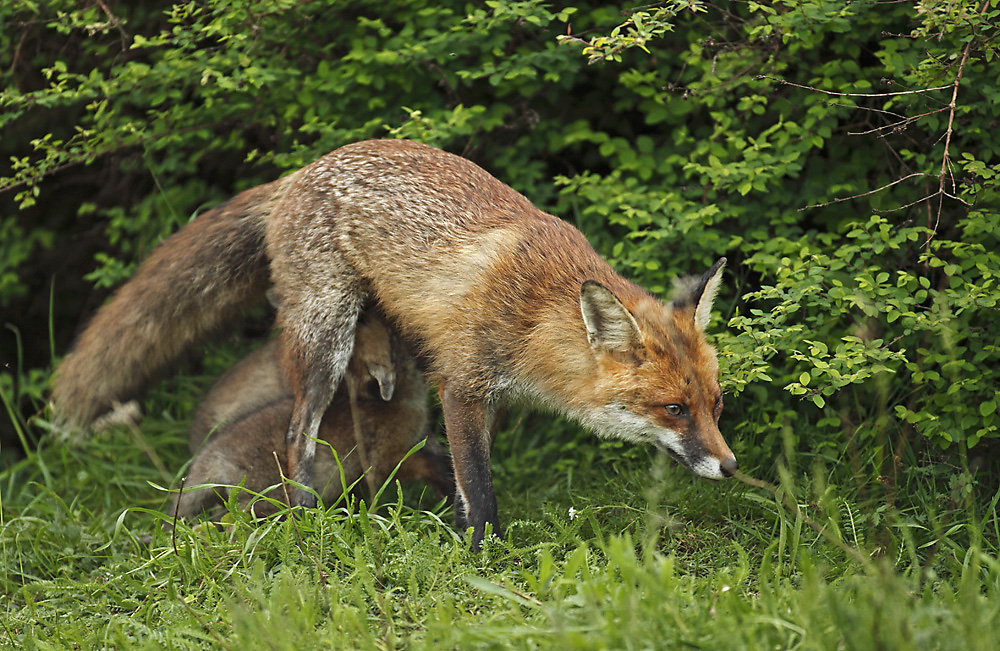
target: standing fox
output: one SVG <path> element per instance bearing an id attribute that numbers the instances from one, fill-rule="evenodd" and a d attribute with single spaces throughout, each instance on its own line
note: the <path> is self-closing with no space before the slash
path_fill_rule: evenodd
<path id="1" fill-rule="evenodd" d="M 370 310 L 363 313 L 357 327 L 353 354 L 343 380 L 321 422 L 318 437 L 328 445 L 319 444 L 314 466 L 320 493 L 328 503 L 341 494 L 340 471 L 347 486 L 352 484 L 366 471 L 374 487 L 383 485 L 399 463 L 398 478 L 402 480 L 422 480 L 430 485 L 440 499 L 453 492 L 450 459 L 433 436 L 428 437 L 427 386 L 413 358 L 383 320 Z M 286 467 L 284 436 L 292 413 L 293 399 L 280 366 L 276 342 L 272 342 L 238 362 L 214 384 L 194 415 L 189 444 L 196 455 L 186 479 L 189 486 L 207 483 L 233 485 L 243 482 L 246 490 L 258 492 L 281 482 L 278 463 Z M 214 490 L 187 490 L 179 494 L 173 511 L 180 517 L 190 517 L 223 500 Z M 360 442 L 356 438 L 348 392 L 354 391 Z M 257 502 L 254 509 L 259 515 L 273 509 L 269 502 Z M 408 451 L 426 437 L 425 446 L 400 463 Z M 240 492 L 240 502 L 247 505 L 253 493 Z M 337 452 L 336 460 L 330 448 Z"/>
<path id="2" fill-rule="evenodd" d="M 282 365 L 295 398 L 286 439 L 290 477 L 310 487 L 319 424 L 351 357 L 355 326 L 363 303 L 373 298 L 406 339 L 418 347 L 439 387 L 456 480 L 456 519 L 460 528 L 473 527 L 472 545 L 478 547 L 489 527 L 501 534 L 489 462 L 496 408 L 510 402 L 526 402 L 559 411 L 601 435 L 657 445 L 700 476 L 722 479 L 739 467 L 717 426 L 722 403 L 716 354 L 704 336 L 725 258 L 685 287 L 669 307 L 613 271 L 574 227 L 537 209 L 527 199 L 468 160 L 422 144 L 394 139 L 350 144 L 277 181 L 250 189 L 190 223 L 163 243 L 93 319 L 59 369 L 52 394 L 57 413 L 72 424 L 88 424 L 99 413 L 128 398 L 192 342 L 265 294 L 269 275 L 277 297 Z M 291 497 L 296 505 L 312 506 L 313 496 L 298 488 Z"/>

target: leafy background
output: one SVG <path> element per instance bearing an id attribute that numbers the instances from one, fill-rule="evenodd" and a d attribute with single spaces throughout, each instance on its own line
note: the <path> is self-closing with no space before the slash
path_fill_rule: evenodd
<path id="1" fill-rule="evenodd" d="M 632 9 L 600 3 L 548 4 L 540 2 L 319 2 L 280 0 L 199 3 L 13 0 L 0 7 L 0 303 L 6 328 L 0 335 L 0 386 L 10 421 L 0 423 L 3 462 L 14 470 L 45 439 L 45 388 L 51 370 L 87 318 L 161 238 L 241 189 L 272 179 L 348 142 L 374 137 L 414 138 L 471 158 L 545 209 L 576 224 L 621 273 L 666 296 L 676 275 L 700 272 L 721 254 L 731 260 L 711 331 L 721 355 L 727 403 L 722 426 L 743 467 L 756 476 L 806 486 L 799 502 L 825 505 L 833 527 L 847 517 L 823 497 L 844 489 L 862 509 L 849 515 L 852 526 L 869 526 L 869 543 L 932 556 L 946 536 L 902 544 L 911 528 L 960 525 L 968 512 L 995 513 L 1000 389 L 1000 187 L 1000 68 L 997 64 L 1000 9 L 995 1 L 845 2 L 826 0 L 719 2 L 680 0 Z M 547 470 L 646 461 L 646 451 L 592 439 L 548 417 L 527 416 L 512 427 L 511 459 L 496 457 L 500 476 L 522 466 L 540 484 Z M 235 329 L 152 392 L 145 429 L 182 424 L 207 381 L 237 357 L 241 341 L 267 331 L 266 315 Z"/>
<path id="2" fill-rule="evenodd" d="M 619 270 L 660 294 L 677 274 L 698 272 L 723 253 L 732 260 L 716 337 L 725 361 L 724 383 L 734 395 L 726 419 L 742 452 L 761 462 L 781 454 L 783 435 L 805 449 L 835 457 L 849 444 L 890 457 L 922 450 L 963 450 L 997 437 L 997 292 L 998 268 L 997 124 L 996 9 L 991 3 L 778 2 L 774 4 L 677 2 L 631 14 L 603 4 L 557 8 L 541 3 L 345 3 L 293 2 L 80 4 L 56 1 L 7 3 L 2 37 L 4 170 L 0 299 L 5 311 L 4 364 L 28 374 L 11 397 L 23 414 L 39 408 L 46 368 L 67 348 L 75 330 L 159 239 L 235 192 L 295 168 L 344 143 L 371 137 L 415 138 L 471 157 L 545 208 L 576 223 Z M 13 373 L 5 371 L 4 388 L 14 391 Z"/>

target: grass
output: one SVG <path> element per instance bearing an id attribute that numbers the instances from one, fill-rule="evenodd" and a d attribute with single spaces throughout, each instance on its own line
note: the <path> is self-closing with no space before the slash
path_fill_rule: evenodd
<path id="1" fill-rule="evenodd" d="M 173 533 L 161 529 L 172 487 L 178 486 L 186 458 L 186 423 L 162 411 L 146 418 L 141 430 L 120 430 L 71 447 L 48 440 L 26 454 L 3 450 L 6 468 L 0 475 L 0 592 L 0 646 L 28 649 L 250 649 L 356 648 L 361 649 L 718 649 L 995 649 L 991 632 L 1000 626 L 997 489 L 968 474 L 913 472 L 891 505 L 861 495 L 839 468 L 783 469 L 777 491 L 735 482 L 705 482 L 648 451 L 596 442 L 547 417 L 518 418 L 496 443 L 495 476 L 507 540 L 489 539 L 482 554 L 472 553 L 451 525 L 451 510 L 426 500 L 417 486 L 388 491 L 373 509 L 360 502 L 343 502 L 290 517 L 254 522 L 231 504 L 224 529 L 180 522 Z M 196 387 L 170 389 L 193 397 Z"/>

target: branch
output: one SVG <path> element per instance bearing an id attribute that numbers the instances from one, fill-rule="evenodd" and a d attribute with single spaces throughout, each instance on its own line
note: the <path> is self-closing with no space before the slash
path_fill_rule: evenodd
<path id="1" fill-rule="evenodd" d="M 944 199 L 948 194 L 945 190 L 945 181 L 948 170 L 950 142 L 954 131 L 953 127 L 957 104 L 957 96 L 964 69 L 969 57 L 974 39 L 970 38 L 965 47 L 960 61 L 955 79 L 952 85 L 952 95 L 948 106 L 949 114 L 948 125 L 945 136 L 944 151 L 942 158 L 941 168 L 939 173 L 938 206 L 933 227 L 930 227 L 931 232 L 924 245 L 925 250 L 929 251 L 929 245 L 936 234 L 940 223 Z M 979 13 L 983 14 L 988 8 L 991 0 L 984 0 Z"/>
<path id="2" fill-rule="evenodd" d="M 766 75 L 757 75 L 756 80 L 767 79 L 782 84 L 802 89 L 834 96 L 867 98 L 888 97 L 918 94 L 947 89 L 951 87 L 951 84 L 942 86 L 908 91 L 904 91 L 881 93 L 842 93 L 794 83 L 786 80 Z"/>
<path id="3" fill-rule="evenodd" d="M 150 135 L 140 136 L 134 140 L 120 142 L 105 149 L 94 152 L 67 156 L 67 160 L 51 168 L 21 177 L 15 176 L 0 178 L 0 181 L 6 181 L 6 185 L 0 185 L 0 194 L 13 190 L 22 186 L 40 182 L 51 175 L 77 165 L 89 164 L 101 157 L 120 152 L 132 148 L 144 148 L 167 136 L 183 134 L 204 129 L 216 128 L 244 118 L 253 112 L 248 110 L 236 115 L 228 116 L 216 121 L 182 127 L 163 132 Z M 69 144 L 76 144 L 71 141 Z"/>
<path id="4" fill-rule="evenodd" d="M 896 130 L 905 128 L 910 123 L 931 115 L 948 110 L 947 106 L 915 116 L 910 117 L 902 116 L 899 121 L 877 127 L 861 132 L 848 132 L 848 135 L 867 135 L 885 130 Z M 890 114 L 889 112 L 876 109 L 868 109 Z"/>
<path id="5" fill-rule="evenodd" d="M 122 25 L 122 21 L 116 16 L 110 10 L 103 0 L 97 0 L 98 4 L 109 20 L 110 25 L 114 26 L 119 32 L 123 52 L 128 50 L 129 46 L 132 41 L 132 37 L 125 30 Z"/>
<path id="6" fill-rule="evenodd" d="M 922 198 L 892 210 L 902 210 L 938 197 L 938 204 L 933 226 L 930 223 L 932 214 L 928 211 L 928 228 L 930 233 L 924 244 L 925 250 L 929 250 L 929 244 L 936 234 L 941 220 L 945 198 L 956 200 L 966 206 L 971 206 L 969 202 L 957 196 L 957 185 L 952 175 L 952 193 L 947 192 L 946 182 L 949 177 L 950 145 L 954 129 L 958 90 L 975 40 L 970 38 L 964 47 L 955 78 L 952 83 L 942 86 L 915 90 L 881 93 L 842 93 L 799 84 L 766 75 L 759 75 L 756 79 L 766 79 L 797 88 L 839 97 L 876 98 L 919 94 L 948 89 L 952 90 L 950 101 L 941 108 L 915 116 L 904 118 L 897 122 L 861 132 L 849 133 L 849 135 L 865 135 L 890 130 L 900 129 L 916 120 L 948 110 L 948 127 L 943 135 L 944 143 L 944 151 L 939 172 L 935 175 L 920 172 L 907 175 L 878 188 L 862 193 L 800 208 L 799 211 L 815 208 L 821 208 L 846 201 L 865 197 L 885 190 L 908 179 L 916 177 L 935 177 L 939 180 L 937 190 Z M 989 7 L 991 0 L 985 0 L 979 13 L 983 14 Z"/>
<path id="7" fill-rule="evenodd" d="M 811 205 L 800 208 L 799 212 L 814 208 L 820 208 L 846 201 L 860 198 L 880 192 L 906 180 L 915 177 L 935 177 L 931 174 L 916 172 L 900 178 L 883 186 L 860 194 L 834 199 L 824 203 Z M 924 199 L 929 199 L 936 195 L 935 193 Z"/>

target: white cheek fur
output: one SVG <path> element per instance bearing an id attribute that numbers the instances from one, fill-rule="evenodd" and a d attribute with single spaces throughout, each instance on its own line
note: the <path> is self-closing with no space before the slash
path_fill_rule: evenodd
<path id="1" fill-rule="evenodd" d="M 623 439 L 630 442 L 653 444 L 674 454 L 680 462 L 697 475 L 709 478 L 720 479 L 724 477 L 719 460 L 703 454 L 692 455 L 685 445 L 681 436 L 674 430 L 657 425 L 627 409 L 624 405 L 611 404 L 577 418 L 583 425 L 602 437 Z"/>
<path id="2" fill-rule="evenodd" d="M 600 436 L 608 438 L 615 438 L 638 443 L 654 443 L 658 442 L 657 431 L 663 429 L 654 425 L 644 418 L 630 411 L 621 404 L 611 404 L 583 415 L 579 419 L 583 425 Z"/>

